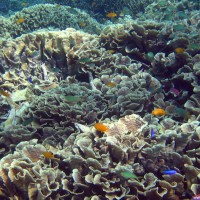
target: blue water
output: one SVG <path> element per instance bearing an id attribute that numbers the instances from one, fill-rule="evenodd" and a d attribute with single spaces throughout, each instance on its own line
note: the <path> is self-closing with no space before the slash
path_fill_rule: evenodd
<path id="1" fill-rule="evenodd" d="M 129 15 L 133 18 L 136 18 L 138 14 L 140 14 L 144 12 L 147 6 L 154 2 L 166 2 L 168 1 L 162 0 L 158 1 L 148 0 L 144 1 L 136 0 L 129 1 L 123 0 L 115 0 L 117 1 L 108 0 L 104 1 L 104 0 L 99 1 L 91 0 L 84 0 L 86 1 L 80 0 L 26 0 L 19 0 L 15 1 L 7 0 L 1 0 L 0 3 L 0 15 L 6 16 L 10 16 L 16 12 L 28 7 L 39 4 L 43 4 L 47 3 L 59 5 L 63 5 L 70 6 L 74 8 L 78 8 L 85 11 L 93 17 L 99 21 L 103 23 L 105 21 L 104 18 L 107 12 L 116 12 L 119 16 L 122 15 Z M 183 9 L 188 9 L 188 8 L 187 2 L 188 3 L 192 3 L 196 5 L 192 8 L 194 8 L 199 11 L 200 7 L 200 1 L 198 0 L 190 0 L 185 3 L 183 3 L 184 7 L 181 5 L 183 1 L 176 0 L 180 5 L 176 12 L 181 11 L 185 10 Z M 161 13 L 164 10 L 160 10 Z"/>

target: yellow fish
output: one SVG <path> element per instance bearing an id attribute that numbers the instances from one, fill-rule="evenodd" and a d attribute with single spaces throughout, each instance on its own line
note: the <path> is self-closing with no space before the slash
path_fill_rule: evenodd
<path id="1" fill-rule="evenodd" d="M 113 82 L 110 82 L 106 83 L 106 86 L 111 87 L 115 87 L 116 85 L 117 84 Z"/>
<path id="2" fill-rule="evenodd" d="M 110 12 L 106 14 L 106 17 L 110 18 L 114 18 L 118 16 L 117 15 L 115 12 Z"/>
<path id="3" fill-rule="evenodd" d="M 21 24 L 26 20 L 22 17 L 21 17 L 17 19 L 16 22 L 17 24 Z"/>
<path id="4" fill-rule="evenodd" d="M 24 7 L 25 7 L 29 4 L 27 2 L 23 2 L 20 4 Z"/>
<path id="5" fill-rule="evenodd" d="M 177 48 L 176 47 L 174 51 L 178 54 L 181 54 L 185 52 L 185 49 L 180 47 Z"/>
<path id="6" fill-rule="evenodd" d="M 86 23 L 81 21 L 79 23 L 80 28 L 81 27 L 85 27 L 86 25 Z"/>
<path id="7" fill-rule="evenodd" d="M 105 125 L 102 123 L 97 123 L 95 124 L 94 125 L 95 129 L 101 132 L 105 132 L 109 130 L 109 128 Z"/>
<path id="8" fill-rule="evenodd" d="M 113 49 L 111 49 L 107 51 L 111 54 L 113 54 L 117 51 Z"/>
<path id="9" fill-rule="evenodd" d="M 54 154 L 52 152 L 48 151 L 45 151 L 42 153 L 45 158 L 52 159 L 54 158 Z"/>
<path id="10" fill-rule="evenodd" d="M 152 115 L 157 116 L 161 116 L 166 115 L 166 111 L 164 109 L 160 108 L 157 108 L 152 111 Z"/>
<path id="11" fill-rule="evenodd" d="M 0 94 L 6 97 L 10 97 L 10 94 L 7 92 L 1 89 L 0 90 Z"/>

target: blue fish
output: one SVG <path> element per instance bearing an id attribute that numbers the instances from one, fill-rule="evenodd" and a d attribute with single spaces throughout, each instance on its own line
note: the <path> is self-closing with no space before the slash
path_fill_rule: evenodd
<path id="1" fill-rule="evenodd" d="M 164 169 L 163 174 L 168 175 L 173 175 L 177 173 L 177 171 L 175 170 L 165 170 Z"/>
<path id="2" fill-rule="evenodd" d="M 153 129 L 151 129 L 151 139 L 154 139 L 155 137 L 155 130 Z"/>
<path id="3" fill-rule="evenodd" d="M 27 79 L 32 85 L 33 83 L 33 82 L 31 77 L 28 77 Z"/>

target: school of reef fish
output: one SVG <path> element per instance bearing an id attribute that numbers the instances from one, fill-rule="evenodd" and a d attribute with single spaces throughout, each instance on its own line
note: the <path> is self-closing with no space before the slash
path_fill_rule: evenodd
<path id="1" fill-rule="evenodd" d="M 84 11 L 66 5 L 56 4 L 41 4 L 28 7 L 24 0 L 24 9 L 8 17 L 0 16 L 0 177 L 0 200 L 59 200 L 63 199 L 84 200 L 198 200 L 200 196 L 200 40 L 200 14 L 197 3 L 193 1 L 167 1 L 157 0 L 143 5 L 144 13 L 139 15 L 134 19 L 129 16 L 134 1 L 121 10 L 115 10 L 105 11 L 105 15 L 96 20 Z M 94 1 L 92 5 L 97 8 L 98 1 Z"/>

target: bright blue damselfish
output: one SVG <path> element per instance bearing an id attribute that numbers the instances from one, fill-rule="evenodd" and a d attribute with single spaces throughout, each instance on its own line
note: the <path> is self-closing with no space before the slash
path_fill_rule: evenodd
<path id="1" fill-rule="evenodd" d="M 165 170 L 164 169 L 163 174 L 168 175 L 172 175 L 177 173 L 177 171 L 175 170 Z"/>
<path id="2" fill-rule="evenodd" d="M 155 130 L 153 129 L 151 129 L 151 139 L 154 139 L 155 137 Z"/>

